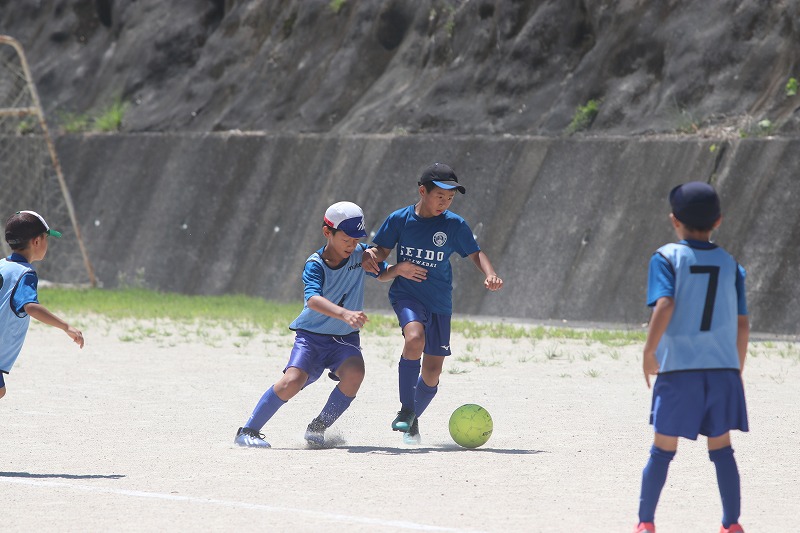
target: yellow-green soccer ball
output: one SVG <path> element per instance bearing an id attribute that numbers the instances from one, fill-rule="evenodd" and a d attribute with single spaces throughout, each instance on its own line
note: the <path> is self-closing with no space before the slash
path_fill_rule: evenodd
<path id="1" fill-rule="evenodd" d="M 459 445 L 466 448 L 476 448 L 486 443 L 491 436 L 493 429 L 493 422 L 491 416 L 485 409 L 478 405 L 474 404 L 465 404 L 455 410 L 452 414 L 449 421 L 449 432 L 454 441 Z"/>

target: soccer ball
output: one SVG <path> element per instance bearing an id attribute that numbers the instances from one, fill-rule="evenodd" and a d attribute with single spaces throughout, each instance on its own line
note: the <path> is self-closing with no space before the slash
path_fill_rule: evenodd
<path id="1" fill-rule="evenodd" d="M 449 432 L 454 441 L 461 446 L 467 448 L 476 448 L 486 443 L 491 436 L 493 429 L 493 422 L 489 413 L 483 407 L 473 404 L 465 404 L 455 410 L 452 414 L 449 421 Z"/>

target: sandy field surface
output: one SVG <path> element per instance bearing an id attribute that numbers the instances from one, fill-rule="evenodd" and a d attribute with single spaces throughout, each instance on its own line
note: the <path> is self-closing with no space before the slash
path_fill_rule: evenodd
<path id="1" fill-rule="evenodd" d="M 353 406 L 328 432 L 329 448 L 307 449 L 302 438 L 306 426 L 323 405 L 334 383 L 323 377 L 284 406 L 263 430 L 273 449 L 248 449 L 235 446 L 232 440 L 261 395 L 279 377 L 293 341 L 291 332 L 266 334 L 238 326 L 224 328 L 174 322 L 111 322 L 101 317 L 80 320 L 88 345 L 80 352 L 62 332 L 33 323 L 24 350 L 7 381 L 7 395 L 2 400 L 2 464 L 0 468 L 1 531 L 199 531 L 384 532 L 407 531 L 448 532 L 630 532 L 636 520 L 640 479 L 652 438 L 648 419 L 650 395 L 640 371 L 640 346 L 561 339 L 524 340 L 453 337 L 453 356 L 446 364 L 438 396 L 421 419 L 422 445 L 407 447 L 389 425 L 398 407 L 396 378 L 401 336 L 362 333 L 368 375 Z M 751 432 L 732 435 L 742 480 L 742 522 L 748 533 L 788 531 L 800 510 L 800 345 L 774 340 L 753 343 L 745 374 Z M 656 515 L 659 533 L 718 532 L 721 509 L 714 470 L 702 441 L 681 441 Z M 495 419 L 492 440 L 475 451 L 454 445 L 446 427 L 451 412 L 464 402 L 483 405 Z"/>

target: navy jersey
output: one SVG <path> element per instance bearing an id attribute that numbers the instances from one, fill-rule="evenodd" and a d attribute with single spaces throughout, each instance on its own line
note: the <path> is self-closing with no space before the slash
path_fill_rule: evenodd
<path id="1" fill-rule="evenodd" d="M 364 275 L 376 276 L 362 269 L 362 256 L 367 247 L 364 243 L 359 243 L 349 258 L 341 264 L 333 268 L 326 265 L 322 257 L 324 247 L 312 254 L 306 261 L 303 272 L 304 292 L 304 307 L 300 314 L 289 326 L 291 330 L 302 330 L 319 334 L 346 335 L 356 331 L 345 322 L 310 309 L 307 302 L 312 296 L 319 295 L 336 304 L 349 310 L 358 311 L 363 310 L 364 290 Z M 380 270 L 386 269 L 384 263 Z"/>
<path id="2" fill-rule="evenodd" d="M 656 355 L 661 373 L 682 370 L 711 369 L 740 369 L 737 348 L 738 316 L 747 314 L 744 284 L 745 271 L 725 250 L 711 243 L 696 241 L 682 241 L 660 247 L 651 259 L 648 280 L 648 305 L 654 306 L 660 297 L 672 297 L 675 303 L 671 320 L 657 347 Z"/>
<path id="3" fill-rule="evenodd" d="M 24 311 L 24 305 L 28 303 L 37 303 L 37 277 L 34 269 L 21 255 L 13 254 L 7 259 L 0 259 L 0 371 L 7 373 L 11 370 L 20 352 L 26 336 L 29 324 L 30 318 Z"/>
<path id="4" fill-rule="evenodd" d="M 394 301 L 412 298 L 425 305 L 432 313 L 452 315 L 452 270 L 449 257 L 454 253 L 466 257 L 480 250 L 471 230 L 462 217 L 449 211 L 434 217 L 422 218 L 415 213 L 415 206 L 411 205 L 396 211 L 389 215 L 377 232 L 373 241 L 377 246 L 390 249 L 396 247 L 397 262 L 410 261 L 427 269 L 427 279 L 421 282 L 412 281 L 400 276 L 394 279 L 389 292 L 390 301 Z"/>

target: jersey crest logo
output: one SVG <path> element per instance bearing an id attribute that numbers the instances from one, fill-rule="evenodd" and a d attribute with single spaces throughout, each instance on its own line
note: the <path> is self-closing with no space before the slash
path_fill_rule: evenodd
<path id="1" fill-rule="evenodd" d="M 438 232 L 433 235 L 433 243 L 438 247 L 443 247 L 447 240 L 447 235 L 443 232 Z"/>

